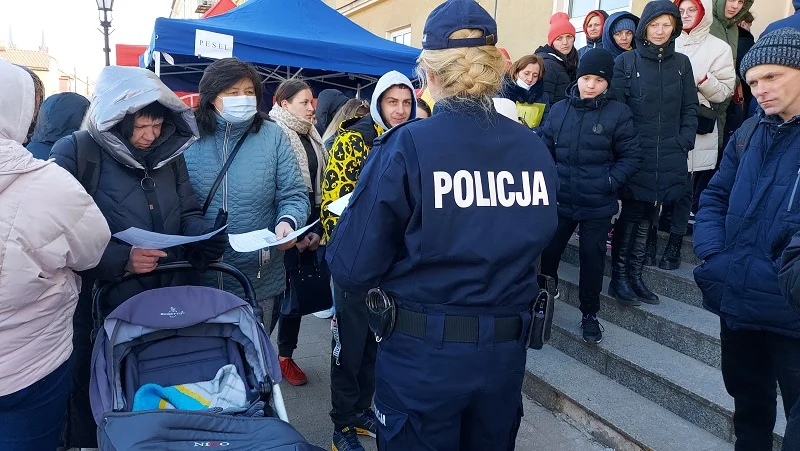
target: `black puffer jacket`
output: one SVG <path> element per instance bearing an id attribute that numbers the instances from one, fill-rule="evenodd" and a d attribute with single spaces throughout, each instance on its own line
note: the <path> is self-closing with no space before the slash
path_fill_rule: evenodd
<path id="1" fill-rule="evenodd" d="M 592 99 L 581 99 L 576 84 L 570 87 L 569 98 L 554 105 L 544 126 L 537 130 L 553 154 L 557 166 L 559 185 L 557 192 L 558 214 L 576 220 L 596 219 L 613 216 L 618 210 L 618 191 L 636 172 L 641 163 L 641 155 L 638 135 L 630 108 L 623 103 L 615 100 L 607 93 Z"/>
<path id="2" fill-rule="evenodd" d="M 561 54 L 549 45 L 545 45 L 538 48 L 535 53 L 543 58 L 545 66 L 544 83 L 544 90 L 548 95 L 553 104 L 566 98 L 567 96 L 567 89 L 576 79 L 578 56 L 577 50 L 573 49 L 569 55 L 565 56 Z"/>
<path id="3" fill-rule="evenodd" d="M 183 103 L 156 78 L 152 78 L 145 70 L 131 72 L 131 68 L 111 68 L 104 69 L 97 81 L 96 96 L 90 109 L 87 127 L 92 139 L 100 146 L 100 172 L 94 199 L 104 216 L 113 234 L 132 227 L 154 232 L 177 235 L 201 235 L 211 226 L 203 218 L 200 205 L 189 179 L 188 172 L 182 153 L 198 136 L 193 115 Z M 133 148 L 121 134 L 127 111 L 136 111 L 153 102 L 154 98 L 170 111 L 163 124 L 161 135 L 146 152 Z M 131 250 L 131 246 L 112 237 L 98 266 L 84 273 L 84 289 L 81 294 L 91 293 L 91 285 L 86 283 L 87 278 L 101 283 L 115 281 L 124 275 Z M 107 313 L 130 297 L 145 290 L 184 283 L 186 278 L 169 275 L 149 276 L 126 282 L 111 290 L 102 304 Z M 73 136 L 66 136 L 53 145 L 51 155 L 57 164 L 77 177 L 77 142 Z M 176 247 L 165 250 L 169 256 L 161 259 L 159 264 L 184 259 L 184 248 Z M 149 200 L 142 186 L 144 177 L 150 177 L 154 183 L 153 194 Z"/>
<path id="4" fill-rule="evenodd" d="M 698 99 L 689 57 L 675 51 L 675 40 L 681 33 L 680 27 L 675 28 L 670 41 L 661 47 L 646 41 L 646 30 L 649 22 L 662 15 L 672 15 L 680 25 L 681 21 L 676 5 L 667 1 L 654 1 L 647 4 L 635 33 L 636 49 L 619 55 L 615 60 L 614 76 L 612 84 L 616 98 L 626 103 L 632 110 L 640 136 L 643 161 L 640 171 L 633 177 L 622 193 L 622 197 L 651 202 L 677 200 L 684 192 L 688 172 L 687 161 L 688 152 L 694 148 L 697 125 L 696 111 Z"/>
<path id="5" fill-rule="evenodd" d="M 33 136 L 26 147 L 36 158 L 47 160 L 52 147 L 59 139 L 80 129 L 81 124 L 89 106 L 89 101 L 80 94 L 68 92 L 51 95 L 42 103 L 37 120 Z"/>

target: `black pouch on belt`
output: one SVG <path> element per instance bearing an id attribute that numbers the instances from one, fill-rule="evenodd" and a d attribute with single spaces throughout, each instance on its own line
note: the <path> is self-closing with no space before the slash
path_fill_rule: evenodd
<path id="1" fill-rule="evenodd" d="M 531 316 L 531 322 L 528 340 L 528 346 L 533 349 L 539 350 L 543 348 L 544 344 L 548 342 L 551 336 L 551 332 L 554 310 L 554 306 L 556 287 L 555 280 L 551 277 L 544 275 L 538 275 L 537 280 L 539 288 L 539 292 L 532 305 Z"/>
<path id="2" fill-rule="evenodd" d="M 368 311 L 368 322 L 370 330 L 375 334 L 376 341 L 379 342 L 390 337 L 394 330 L 396 322 L 396 309 L 394 300 L 380 288 L 369 290 L 366 299 L 366 303 Z"/>

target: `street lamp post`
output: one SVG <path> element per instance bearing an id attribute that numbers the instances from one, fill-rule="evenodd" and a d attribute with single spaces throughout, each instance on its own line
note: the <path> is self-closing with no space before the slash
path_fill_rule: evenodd
<path id="1" fill-rule="evenodd" d="M 102 28 L 101 32 L 103 33 L 105 45 L 104 49 L 105 55 L 105 65 L 110 67 L 110 50 L 109 37 L 110 33 L 109 29 L 112 21 L 112 13 L 114 0 L 96 0 L 96 1 L 98 7 L 99 17 Z"/>

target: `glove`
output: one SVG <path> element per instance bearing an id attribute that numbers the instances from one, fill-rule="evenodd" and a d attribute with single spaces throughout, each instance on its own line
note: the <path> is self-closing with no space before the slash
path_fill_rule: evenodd
<path id="1" fill-rule="evenodd" d="M 202 272 L 207 270 L 210 263 L 221 258 L 228 245 L 228 236 L 227 231 L 223 230 L 210 238 L 201 242 L 193 243 L 187 246 L 187 261 L 196 269 Z M 223 227 L 227 222 L 228 213 L 220 208 L 213 227 L 204 233 L 208 233 Z"/>

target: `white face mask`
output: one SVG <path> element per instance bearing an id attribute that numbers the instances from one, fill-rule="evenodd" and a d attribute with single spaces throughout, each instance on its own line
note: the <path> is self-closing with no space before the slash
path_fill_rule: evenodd
<path id="1" fill-rule="evenodd" d="M 518 78 L 516 82 L 516 84 L 520 87 L 524 89 L 528 90 L 534 85 L 529 85 L 523 81 L 524 80 Z"/>
<path id="2" fill-rule="evenodd" d="M 253 118 L 257 111 L 257 100 L 255 96 L 230 96 L 228 97 L 221 97 L 223 104 L 223 109 L 219 113 L 222 118 L 231 123 L 238 123 L 245 122 Z"/>

